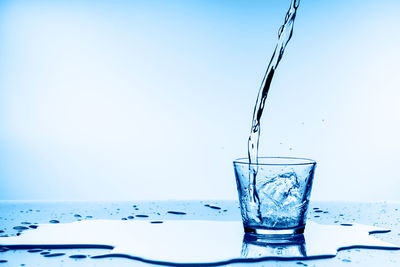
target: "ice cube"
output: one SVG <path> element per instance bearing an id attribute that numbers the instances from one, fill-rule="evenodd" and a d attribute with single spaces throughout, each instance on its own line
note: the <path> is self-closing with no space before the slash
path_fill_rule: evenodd
<path id="1" fill-rule="evenodd" d="M 260 185 L 257 189 L 258 194 L 260 198 L 260 202 L 267 205 L 275 206 L 278 208 L 282 208 L 287 205 L 296 204 L 301 201 L 299 189 L 300 185 L 297 176 L 295 172 L 289 172 L 287 173 L 283 173 L 269 179 Z"/>

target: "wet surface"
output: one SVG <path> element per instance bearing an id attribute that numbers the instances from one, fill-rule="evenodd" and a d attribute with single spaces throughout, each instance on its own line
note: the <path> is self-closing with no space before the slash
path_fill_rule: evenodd
<path id="1" fill-rule="evenodd" d="M 186 215 L 186 213 L 184 212 L 172 211 L 168 211 L 169 214 L 180 215 Z"/>
<path id="2" fill-rule="evenodd" d="M 167 220 L 162 224 L 158 225 L 150 224 L 146 221 L 92 220 L 54 225 L 50 224 L 41 224 L 38 230 L 28 232 L 21 236 L 4 238 L 0 239 L 0 244 L 11 249 L 47 248 L 51 249 L 64 248 L 90 248 L 101 247 L 111 249 L 107 252 L 93 255 L 92 258 L 121 257 L 159 264 L 210 264 L 214 265 L 238 262 L 273 260 L 310 259 L 319 259 L 335 257 L 338 251 L 350 248 L 400 249 L 400 247 L 380 240 L 369 233 L 385 233 L 389 230 L 358 224 L 350 226 L 324 225 L 309 221 L 304 235 L 299 235 L 289 239 L 267 239 L 252 235 L 243 235 L 242 225 L 240 221 L 175 220 Z M 55 257 L 64 256 L 66 253 L 48 252 L 40 252 L 45 257 Z"/>
<path id="3" fill-rule="evenodd" d="M 78 259 L 83 259 L 88 257 L 85 255 L 72 255 L 70 256 L 69 257 L 69 258 Z"/>
<path id="4" fill-rule="evenodd" d="M 240 220 L 240 213 L 237 203 L 230 201 L 197 201 L 179 202 L 169 201 L 167 202 L 121 202 L 117 203 L 103 202 L 88 203 L 68 202 L 64 203 L 48 202 L 4 202 L 0 203 L 0 230 L 3 231 L 0 235 L 6 235 L 16 238 L 24 238 L 29 233 L 41 230 L 45 224 L 54 227 L 58 227 L 70 222 L 104 219 L 117 221 L 121 223 L 144 223 L 150 227 L 166 227 L 171 220 L 186 221 L 200 220 L 219 221 L 235 224 Z M 308 218 L 319 224 L 328 224 L 347 229 L 353 227 L 359 223 L 393 230 L 387 233 L 370 235 L 381 240 L 399 245 L 400 238 L 399 223 L 400 219 L 399 204 L 391 203 L 320 203 L 311 204 Z M 93 266 L 107 266 L 114 264 L 121 266 L 132 266 L 132 260 L 124 258 L 109 258 L 95 259 L 90 257 L 110 253 L 110 248 L 101 247 L 97 248 L 79 248 L 69 249 L 61 247 L 57 248 L 40 247 L 48 255 L 62 253 L 66 255 L 45 257 L 38 252 L 27 253 L 27 249 L 21 250 L 7 249 L 1 248 L 0 253 L 0 260 L 6 261 L 0 266 L 19 266 L 23 264 L 30 266 L 76 266 L 89 264 Z M 335 258 L 282 261 L 268 260 L 268 266 L 369 266 L 374 265 L 399 266 L 400 260 L 400 251 L 393 251 L 353 248 L 352 250 L 341 250 Z M 248 250 L 249 255 L 256 253 L 265 253 L 265 245 L 263 251 L 254 252 L 254 244 L 249 243 L 245 249 L 243 245 L 243 236 L 239 236 L 240 252 Z M 21 230 L 13 229 L 17 226 L 30 226 L 26 222 L 39 227 Z M 121 218 L 130 216 L 137 217 L 136 215 L 148 215 L 139 219 L 131 219 L 121 222 Z M 300 251 L 299 246 L 295 244 L 289 250 L 293 252 Z M 168 211 L 175 211 L 185 213 L 185 215 L 170 214 Z M 135 265 L 147 265 L 147 263 L 135 261 Z M 57 220 L 60 224 L 50 224 L 50 220 Z M 142 245 L 151 243 L 150 238 L 146 241 L 142 241 Z M 260 263 L 245 263 L 250 265 L 260 266 Z M 72 255 L 84 255 L 73 259 Z M 189 228 L 188 233 L 197 232 Z M 229 250 L 225 245 L 224 254 Z M 222 209 L 209 208 L 209 206 L 218 207 Z M 235 263 L 232 265 L 240 265 L 244 263 Z M 105 229 L 101 229 L 103 233 L 108 231 Z M 155 254 L 152 250 L 150 255 Z"/>

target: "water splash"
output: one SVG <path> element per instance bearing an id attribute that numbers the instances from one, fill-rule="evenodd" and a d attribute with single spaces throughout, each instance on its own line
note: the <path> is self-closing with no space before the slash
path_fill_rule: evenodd
<path id="1" fill-rule="evenodd" d="M 258 152 L 260 132 L 260 121 L 271 84 L 275 71 L 279 64 L 283 56 L 285 49 L 293 34 L 293 28 L 297 10 L 300 0 L 292 0 L 289 9 L 286 14 L 284 23 L 280 28 L 278 32 L 278 40 L 260 87 L 253 113 L 251 130 L 248 141 L 248 153 L 249 163 L 256 163 L 258 162 Z M 251 169 L 250 176 L 249 196 L 253 199 L 251 199 L 258 207 L 259 198 L 255 188 L 257 171 L 258 169 L 256 165 L 249 164 L 249 168 Z M 261 215 L 259 217 L 261 220 Z"/>

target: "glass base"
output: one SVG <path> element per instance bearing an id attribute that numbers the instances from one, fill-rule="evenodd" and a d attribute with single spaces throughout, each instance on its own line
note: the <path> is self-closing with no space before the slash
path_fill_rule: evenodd
<path id="1" fill-rule="evenodd" d="M 268 229 L 262 228 L 244 227 L 244 230 L 247 235 L 252 235 L 258 237 L 256 238 L 277 239 L 290 239 L 291 237 L 295 238 L 300 235 L 304 234 L 305 225 L 300 227 L 288 229 Z"/>

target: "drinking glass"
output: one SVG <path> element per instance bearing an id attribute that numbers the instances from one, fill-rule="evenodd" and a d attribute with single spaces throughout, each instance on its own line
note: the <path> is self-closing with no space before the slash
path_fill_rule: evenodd
<path id="1" fill-rule="evenodd" d="M 272 236 L 279 236 L 303 234 L 306 223 L 306 219 L 316 162 L 310 159 L 289 157 L 259 157 L 258 162 L 250 163 L 248 158 L 239 158 L 233 162 L 234 166 L 243 224 L 245 232 L 257 235 Z"/>

